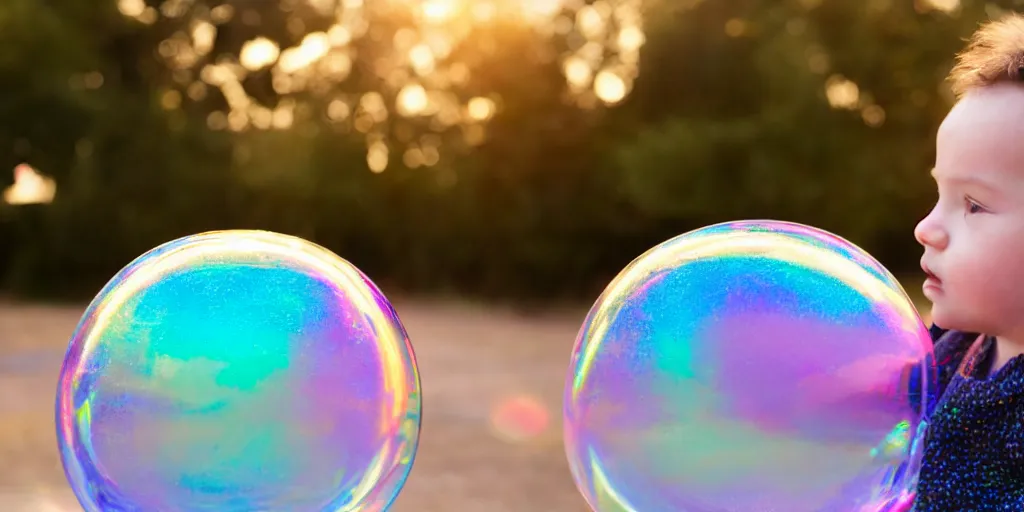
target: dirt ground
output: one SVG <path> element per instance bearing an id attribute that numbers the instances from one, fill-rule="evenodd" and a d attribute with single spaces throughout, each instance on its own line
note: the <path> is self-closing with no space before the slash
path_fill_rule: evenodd
<path id="1" fill-rule="evenodd" d="M 392 512 L 475 511 L 500 512 L 585 512 L 589 510 L 574 487 L 562 447 L 560 417 L 561 393 L 571 348 L 585 311 L 528 317 L 508 312 L 462 305 L 409 302 L 396 304 L 417 351 L 423 385 L 425 418 L 418 455 L 410 477 Z M 82 510 L 68 488 L 56 450 L 53 408 L 56 378 L 66 344 L 82 312 L 80 308 L 0 304 L 0 512 L 69 512 Z"/>
<path id="2" fill-rule="evenodd" d="M 476 511 L 497 512 L 585 512 L 589 510 L 574 487 L 563 450 L 560 419 L 561 395 L 571 347 L 586 311 L 561 312 L 538 316 L 460 304 L 407 301 L 395 303 L 414 345 L 420 367 L 424 399 L 424 418 L 418 455 L 410 477 L 392 512 Z M 56 450 L 53 408 L 56 378 L 67 342 L 82 312 L 81 308 L 0 304 L 0 512 L 75 512 L 81 510 L 68 488 Z"/>

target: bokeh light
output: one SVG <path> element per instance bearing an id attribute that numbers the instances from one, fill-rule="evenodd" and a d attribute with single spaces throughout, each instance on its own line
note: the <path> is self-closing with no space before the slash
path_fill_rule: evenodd
<path id="1" fill-rule="evenodd" d="M 20 164 L 14 168 L 14 183 L 3 191 L 3 198 L 6 203 L 12 205 L 45 204 L 52 202 L 56 194 L 56 182 L 51 178 L 45 176 L 28 164 Z"/>
<path id="2" fill-rule="evenodd" d="M 244 41 L 237 53 L 214 51 L 220 30 L 240 24 L 249 32 L 268 25 L 255 11 L 227 3 L 211 9 L 197 9 L 182 0 L 166 0 L 157 8 L 149 7 L 141 0 L 118 0 L 120 13 L 147 25 L 188 16 L 188 22 L 161 43 L 159 55 L 173 73 L 181 92 L 177 98 L 198 101 L 207 97 L 207 86 L 220 91 L 227 108 L 210 114 L 206 123 L 213 130 L 288 129 L 301 117 L 324 116 L 333 123 L 361 134 L 366 138 L 368 167 L 377 173 L 387 168 L 392 159 L 378 146 L 419 146 L 421 141 L 405 141 L 391 133 L 395 117 L 419 120 L 425 137 L 431 133 L 457 133 L 469 147 L 484 142 L 485 123 L 500 114 L 501 98 L 493 91 L 481 90 L 488 78 L 487 65 L 502 56 L 503 46 L 494 44 L 495 36 L 526 31 L 549 43 L 539 54 L 527 57 L 539 60 L 558 59 L 562 64 L 569 101 L 583 108 L 618 104 L 627 97 L 638 74 L 639 53 L 646 40 L 642 22 L 643 0 L 382 0 L 281 0 L 278 14 L 297 43 L 289 44 L 266 33 Z M 265 103 L 248 85 L 253 78 L 268 73 L 277 98 L 302 98 L 298 101 Z M 357 94 L 343 92 L 359 67 L 372 75 L 358 79 L 378 82 L 374 91 Z M 375 53 L 363 54 L 360 46 L 365 37 L 377 43 Z M 441 159 L 412 157 L 406 160 L 425 166 L 435 165 Z M 181 101 L 168 101 L 164 108 L 180 109 Z M 303 104 L 317 105 L 326 112 L 310 112 Z M 553 48 L 566 47 L 562 54 L 548 54 Z"/>

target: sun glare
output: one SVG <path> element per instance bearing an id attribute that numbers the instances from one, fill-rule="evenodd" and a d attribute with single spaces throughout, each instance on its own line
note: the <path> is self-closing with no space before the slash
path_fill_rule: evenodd
<path id="1" fill-rule="evenodd" d="M 456 0 L 422 0 L 420 9 L 424 20 L 430 23 L 440 23 L 448 20 L 456 15 L 458 6 Z"/>
<path id="2" fill-rule="evenodd" d="M 391 160 L 388 145 L 401 138 L 387 134 L 394 116 L 422 119 L 433 133 L 462 133 L 470 146 L 485 141 L 486 122 L 500 114 L 501 97 L 493 91 L 477 90 L 480 70 L 496 60 L 509 59 L 506 47 L 469 43 L 470 35 L 521 27 L 535 30 L 538 37 L 550 39 L 551 48 L 567 47 L 557 58 L 572 101 L 582 108 L 621 103 L 629 93 L 638 73 L 639 53 L 646 40 L 642 20 L 642 0 L 394 0 L 369 2 L 365 0 L 304 0 L 328 22 L 316 31 L 308 31 L 297 10 L 282 11 L 282 16 L 296 16 L 285 23 L 300 42 L 289 47 L 269 36 L 257 35 L 243 44 L 238 55 L 210 55 L 219 32 L 229 22 L 260 26 L 255 12 L 223 5 L 206 12 L 197 12 L 184 29 L 160 43 L 159 53 L 172 70 L 198 79 L 164 95 L 163 107 L 175 110 L 183 99 L 201 100 L 209 87 L 221 90 L 229 109 L 209 114 L 208 126 L 214 130 L 287 129 L 309 114 L 307 106 L 297 107 L 294 99 L 287 107 L 262 105 L 245 88 L 251 73 L 269 73 L 273 89 L 282 98 L 319 98 L 322 118 L 348 126 L 367 137 L 367 165 L 375 172 L 383 171 Z M 141 0 L 116 0 L 123 16 L 152 24 L 158 16 L 181 17 L 176 7 L 182 0 L 166 0 L 161 6 L 149 7 Z M 436 165 L 437 144 L 426 148 L 417 146 L 396 151 L 412 167 Z M 340 94 L 340 85 L 356 71 L 369 74 L 378 90 Z M 364 38 L 375 39 L 373 61 L 357 46 Z M 408 20 L 395 25 L 381 24 L 380 19 Z M 521 56 L 525 58 L 546 59 L 548 55 Z M 369 27 L 397 27 L 371 31 Z"/>

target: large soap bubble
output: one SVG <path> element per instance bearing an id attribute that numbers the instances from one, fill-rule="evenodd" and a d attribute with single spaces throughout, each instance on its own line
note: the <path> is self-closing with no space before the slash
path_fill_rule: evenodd
<path id="1" fill-rule="evenodd" d="M 292 511 L 300 512 L 381 511 L 393 501 L 408 476 L 418 443 L 421 402 L 419 375 L 408 337 L 392 306 L 374 284 L 352 265 L 317 245 L 289 236 L 257 231 L 224 231 L 191 236 L 165 244 L 138 258 L 114 277 L 89 306 L 70 343 L 60 377 L 57 398 L 58 441 L 65 472 L 78 499 L 88 512 L 129 511 Z"/>
<path id="2" fill-rule="evenodd" d="M 881 512 L 903 508 L 912 500 L 921 454 L 919 446 L 933 366 L 931 339 L 915 308 L 897 281 L 877 262 L 854 245 L 826 232 L 793 223 L 746 221 L 711 226 L 669 240 L 636 259 L 611 282 L 587 316 L 574 348 L 564 399 L 564 430 L 567 454 L 575 481 L 592 509 L 601 512 Z"/>

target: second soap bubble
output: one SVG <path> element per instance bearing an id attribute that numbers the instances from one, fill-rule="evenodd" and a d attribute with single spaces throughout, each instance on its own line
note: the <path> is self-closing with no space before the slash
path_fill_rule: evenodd
<path id="1" fill-rule="evenodd" d="M 682 235 L 656 247 L 634 261 L 615 278 L 592 308 L 577 338 L 564 395 L 564 429 L 567 454 L 576 484 L 592 508 L 599 512 L 834 512 L 898 510 L 912 500 L 920 456 L 919 443 L 932 369 L 931 341 L 916 309 L 895 279 L 877 262 L 853 244 L 822 230 L 790 223 L 750 221 L 716 225 Z"/>

